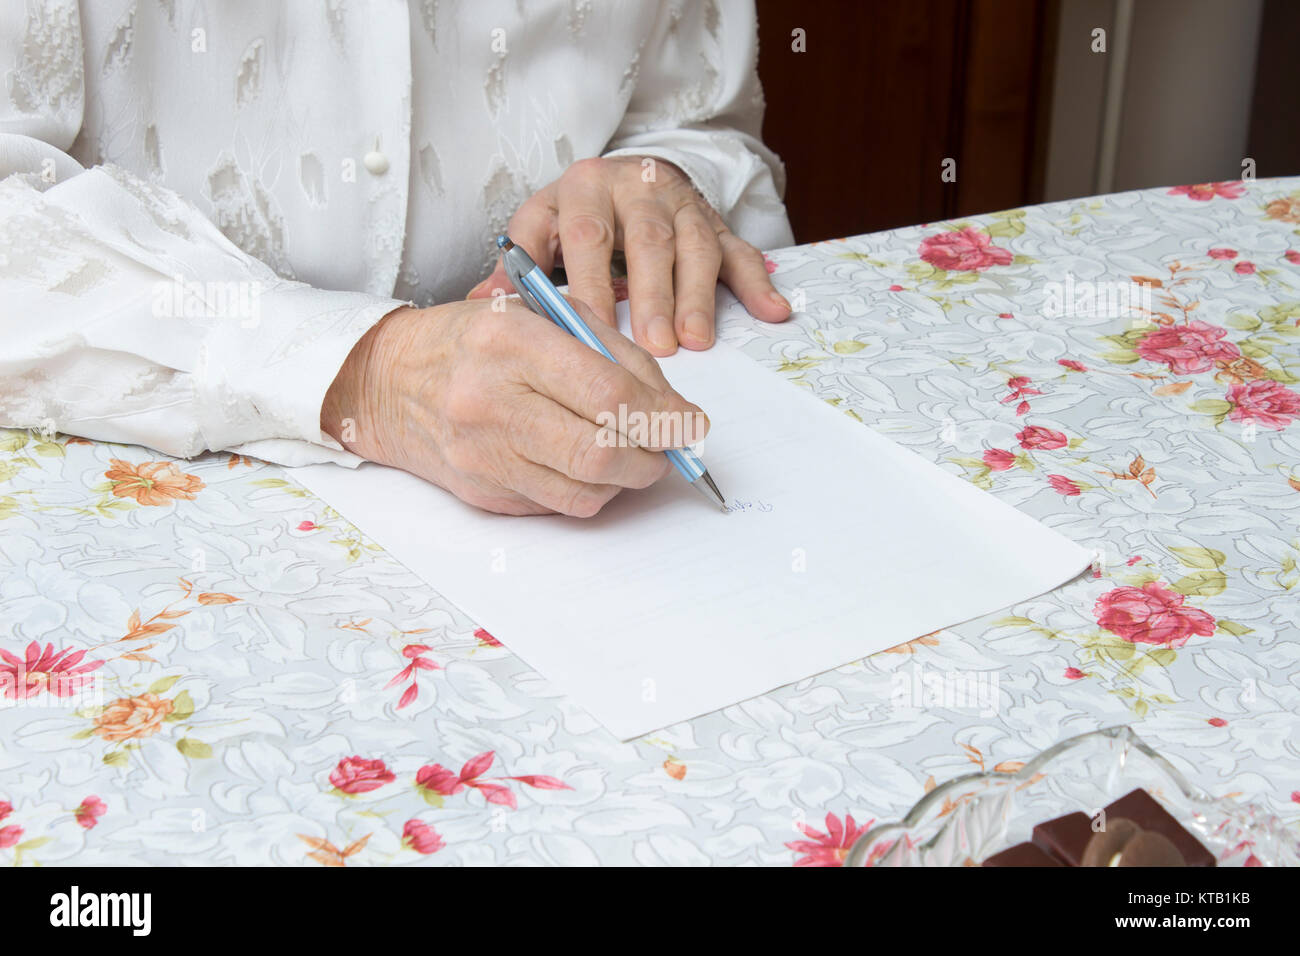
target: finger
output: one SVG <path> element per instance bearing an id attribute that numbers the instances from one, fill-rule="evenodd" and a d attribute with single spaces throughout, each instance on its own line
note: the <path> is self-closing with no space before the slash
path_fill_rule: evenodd
<path id="1" fill-rule="evenodd" d="M 678 341 L 687 348 L 704 349 L 712 345 L 714 338 L 714 310 L 716 289 L 722 254 L 718 236 L 709 220 L 698 204 L 691 202 L 679 209 L 674 218 L 675 242 L 674 288 L 676 306 L 674 323 Z"/>
<path id="2" fill-rule="evenodd" d="M 587 303 L 600 321 L 611 327 L 615 326 L 615 299 L 610 272 L 611 256 L 614 244 L 614 206 L 604 180 L 583 176 L 566 177 L 560 183 L 557 194 L 559 242 L 571 294 Z"/>
<path id="3" fill-rule="evenodd" d="M 725 229 L 719 236 L 723 256 L 720 277 L 753 316 L 766 322 L 780 322 L 788 319 L 792 311 L 789 303 L 772 285 L 766 267 L 766 262 L 761 252 L 729 231 Z"/>
<path id="4" fill-rule="evenodd" d="M 662 478 L 671 466 L 666 456 L 660 452 L 649 451 L 631 444 L 613 428 L 602 428 L 576 415 L 568 409 L 536 393 L 523 397 L 520 408 L 520 418 L 524 425 L 514 430 L 512 439 L 516 452 L 533 463 L 544 466 L 582 483 L 644 489 Z"/>
<path id="5" fill-rule="evenodd" d="M 618 486 L 584 483 L 539 464 L 520 458 L 511 468 L 511 484 L 514 491 L 549 510 L 574 517 L 592 517 L 621 490 Z"/>
<path id="6" fill-rule="evenodd" d="M 537 325 L 530 329 L 527 345 L 520 344 L 512 359 L 518 379 L 540 394 L 560 404 L 588 422 L 613 428 L 640 447 L 661 449 L 695 443 L 707 432 L 708 422 L 702 410 L 672 390 L 648 383 L 622 364 L 616 364 L 553 325 Z M 620 334 L 598 322 L 586 306 L 577 302 L 579 313 L 614 356 L 630 354 L 614 339 Z"/>
<path id="7" fill-rule="evenodd" d="M 488 298 L 498 294 L 504 294 L 509 295 L 517 293 L 505 270 L 503 258 L 499 258 L 491 274 L 477 285 L 466 295 L 466 299 Z"/>
<path id="8" fill-rule="evenodd" d="M 649 200 L 632 200 L 620 211 L 623 243 L 628 269 L 628 281 L 632 332 L 635 340 L 656 355 L 668 355 L 676 350 L 677 342 L 673 325 L 674 306 L 672 276 L 675 249 L 673 224 L 666 206 Z"/>
<path id="9" fill-rule="evenodd" d="M 520 206 L 508 224 L 507 233 L 515 244 L 525 249 L 536 264 L 547 274 L 552 271 L 559 240 L 555 204 L 555 187 L 553 183 L 532 196 Z M 506 273 L 503 257 L 499 257 L 491 274 L 468 293 L 466 299 L 491 297 L 502 289 L 506 295 L 517 292 Z"/>
<path id="10" fill-rule="evenodd" d="M 616 329 L 589 323 L 591 330 L 611 353 L 619 364 L 630 371 L 638 378 L 660 392 L 674 391 L 664 375 L 660 365 L 651 353 Z M 570 302 L 581 315 L 585 315 L 586 304 L 572 297 L 568 297 Z"/>

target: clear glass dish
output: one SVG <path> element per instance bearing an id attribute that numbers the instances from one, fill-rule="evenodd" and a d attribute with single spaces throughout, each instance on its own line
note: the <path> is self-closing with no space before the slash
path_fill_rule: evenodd
<path id="1" fill-rule="evenodd" d="M 1116 726 L 1068 738 L 1043 751 L 1014 773 L 990 771 L 959 776 L 931 790 L 898 822 L 876 825 L 856 840 L 847 857 L 845 866 L 971 866 L 1010 846 L 1028 840 L 1035 824 L 1078 810 L 1091 814 L 1137 787 L 1145 789 L 1214 854 L 1219 866 L 1300 866 L 1300 836 L 1276 816 L 1256 806 L 1213 797 L 1196 788 L 1128 726 Z"/>

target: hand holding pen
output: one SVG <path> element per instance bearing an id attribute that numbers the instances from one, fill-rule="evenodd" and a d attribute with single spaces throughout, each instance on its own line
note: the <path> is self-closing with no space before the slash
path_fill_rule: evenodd
<path id="1" fill-rule="evenodd" d="M 615 358 L 616 364 L 529 309 L 516 297 L 451 302 L 423 309 L 400 307 L 381 320 L 353 347 L 328 390 L 321 412 L 321 429 L 364 458 L 403 469 L 436 484 L 477 508 L 513 515 L 559 513 L 581 517 L 593 516 L 622 489 L 644 488 L 668 476 L 673 468 L 663 451 L 700 441 L 709 427 L 704 413 L 670 386 L 656 361 L 644 350 L 601 322 L 582 302 L 573 305 Z M 656 416 L 681 419 L 684 433 L 651 435 L 651 441 L 609 441 L 610 430 L 601 426 L 602 418 L 626 408 L 630 418 Z"/>
<path id="2" fill-rule="evenodd" d="M 507 274 L 524 301 L 537 314 L 546 316 L 567 333 L 616 364 L 615 357 L 524 250 L 516 245 L 504 234 L 497 239 Z M 726 501 L 701 460 L 688 446 L 680 449 L 668 448 L 664 453 L 680 474 L 707 498 L 726 510 Z"/>

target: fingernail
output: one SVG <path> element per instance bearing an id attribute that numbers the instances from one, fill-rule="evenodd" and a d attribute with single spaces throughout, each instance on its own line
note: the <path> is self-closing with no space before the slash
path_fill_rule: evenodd
<path id="1" fill-rule="evenodd" d="M 654 348 L 665 350 L 673 350 L 677 344 L 673 331 L 671 320 L 664 316 L 657 316 L 650 321 L 647 330 L 647 339 Z"/>
<path id="2" fill-rule="evenodd" d="M 486 286 L 486 285 L 491 277 L 483 280 L 475 286 L 467 293 L 466 298 L 472 298 Z"/>
<path id="3" fill-rule="evenodd" d="M 703 440 L 707 434 L 710 426 L 710 422 L 706 413 L 696 405 L 696 410 L 689 421 L 688 427 L 684 431 L 688 434 L 685 443 L 689 445 L 695 444 Z"/>
<path id="4" fill-rule="evenodd" d="M 792 312 L 793 310 L 789 302 L 778 292 L 774 290 L 769 293 L 769 299 L 775 304 L 783 308 L 788 312 Z"/>
<path id="5" fill-rule="evenodd" d="M 694 312 L 686 317 L 684 324 L 684 330 L 686 334 L 700 344 L 707 344 L 711 341 L 712 329 L 712 324 L 708 316 L 702 312 Z"/>

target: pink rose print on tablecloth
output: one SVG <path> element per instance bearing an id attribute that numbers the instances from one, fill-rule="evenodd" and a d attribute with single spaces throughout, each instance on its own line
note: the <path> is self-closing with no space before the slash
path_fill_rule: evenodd
<path id="1" fill-rule="evenodd" d="M 1023 448 L 1031 450 L 1055 450 L 1068 445 L 1068 440 L 1064 434 L 1058 431 L 1041 426 L 1028 426 L 1015 436 Z"/>
<path id="2" fill-rule="evenodd" d="M 94 679 L 87 674 L 104 665 L 102 660 L 81 663 L 87 652 L 64 649 L 55 654 L 53 644 L 47 643 L 43 651 L 38 641 L 33 641 L 26 646 L 24 660 L 0 648 L 0 656 L 4 663 L 0 665 L 0 696 L 12 699 L 25 699 L 37 697 L 44 691 L 56 697 L 71 696 L 91 684 Z"/>
<path id="3" fill-rule="evenodd" d="M 1206 612 L 1186 605 L 1184 596 L 1155 582 L 1149 582 L 1141 587 L 1121 586 L 1099 597 L 1094 606 L 1094 616 L 1101 627 L 1132 643 L 1158 644 L 1176 648 L 1184 645 L 1193 635 L 1208 636 L 1213 635 L 1216 625 L 1215 618 Z"/>
<path id="4" fill-rule="evenodd" d="M 21 840 L 24 830 L 22 826 L 16 825 L 12 825 L 0 828 L 0 849 L 6 849 L 15 846 Z"/>
<path id="5" fill-rule="evenodd" d="M 97 796 L 91 795 L 86 797 L 73 813 L 79 825 L 88 830 L 93 828 L 98 822 L 98 818 L 106 813 L 108 806 Z"/>
<path id="6" fill-rule="evenodd" d="M 480 791 L 488 803 L 517 808 L 517 801 L 514 793 L 505 785 L 483 777 L 494 761 L 495 751 L 487 751 L 472 758 L 464 764 L 459 775 L 439 764 L 426 765 L 417 771 L 416 786 L 427 795 L 448 796 L 454 795 L 468 788 Z M 540 775 L 504 776 L 496 779 L 516 781 L 537 789 L 556 790 L 573 789 L 555 777 Z"/>
<path id="7" fill-rule="evenodd" d="M 359 756 L 342 758 L 329 776 L 330 782 L 341 792 L 353 795 L 372 791 L 396 779 L 381 759 L 365 759 Z"/>
<path id="8" fill-rule="evenodd" d="M 1010 451 L 995 448 L 987 450 L 983 455 L 983 461 L 992 471 L 1003 471 L 1012 467 L 1016 460 L 1016 456 Z"/>
<path id="9" fill-rule="evenodd" d="M 1209 201 L 1217 196 L 1226 199 L 1236 199 L 1244 195 L 1245 189 L 1244 184 L 1240 181 L 1226 181 L 1176 186 L 1169 190 L 1167 195 L 1184 195 L 1193 200 L 1200 201 Z"/>
<path id="10" fill-rule="evenodd" d="M 826 833 L 821 832 L 807 823 L 799 823 L 798 828 L 810 839 L 787 842 L 786 847 L 802 855 L 795 863 L 795 867 L 841 867 L 856 839 L 870 828 L 874 819 L 859 827 L 851 814 L 846 814 L 843 822 L 833 813 L 828 812 L 825 819 Z"/>
<path id="11" fill-rule="evenodd" d="M 1228 418 L 1234 421 L 1253 421 L 1262 426 L 1280 431 L 1290 424 L 1295 417 L 1300 415 L 1300 395 L 1275 381 L 1262 379 L 1229 387 L 1226 399 L 1233 407 L 1228 413 Z"/>
<path id="12" fill-rule="evenodd" d="M 1239 254 L 1236 249 L 1222 248 L 1212 248 L 1208 250 L 1207 255 L 1215 259 L 1226 260 L 1234 258 Z"/>
<path id="13" fill-rule="evenodd" d="M 992 245 L 991 236 L 973 227 L 967 227 L 960 230 L 941 233 L 925 238 L 918 249 L 920 257 L 936 268 L 951 271 L 979 271 L 990 267 L 1011 264 L 1013 257 L 1010 251 Z"/>
<path id="14" fill-rule="evenodd" d="M 413 817 L 405 823 L 402 833 L 402 845 L 419 853 L 427 855 L 436 852 L 445 846 L 445 842 L 435 828 Z"/>
<path id="15" fill-rule="evenodd" d="M 1174 374 L 1190 374 L 1208 371 L 1213 368 L 1216 361 L 1230 362 L 1240 357 L 1240 349 L 1230 341 L 1222 341 L 1227 330 L 1195 319 L 1187 324 L 1157 329 L 1149 333 L 1137 342 L 1136 351 L 1141 357 L 1150 361 L 1167 364 Z"/>
<path id="16" fill-rule="evenodd" d="M 1026 397 L 1033 395 L 1042 395 L 1041 390 L 1031 387 L 1031 378 L 1024 376 L 1014 376 L 1008 382 L 1009 394 L 1000 400 L 1003 405 L 1015 401 L 1019 401 L 1016 412 L 1017 417 L 1023 415 L 1030 410 L 1030 405 Z"/>
<path id="17" fill-rule="evenodd" d="M 1077 496 L 1081 494 L 1082 490 L 1079 484 L 1073 480 L 1065 476 L 1057 474 L 1053 474 L 1048 476 L 1049 485 L 1056 491 L 1065 496 Z"/>
<path id="18" fill-rule="evenodd" d="M 403 709 L 414 701 L 418 695 L 418 672 L 422 670 L 436 670 L 441 669 L 440 665 L 423 657 L 424 653 L 431 650 L 430 646 L 423 644 L 408 644 L 403 649 L 401 654 L 411 662 L 396 674 L 385 686 L 385 691 L 408 680 L 412 683 L 402 693 L 396 709 Z"/>

